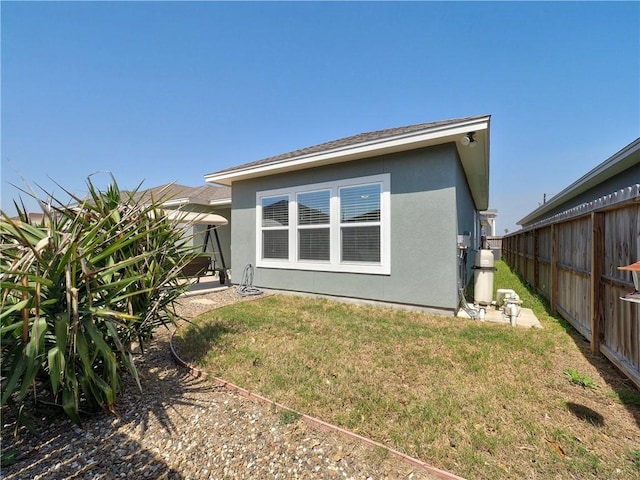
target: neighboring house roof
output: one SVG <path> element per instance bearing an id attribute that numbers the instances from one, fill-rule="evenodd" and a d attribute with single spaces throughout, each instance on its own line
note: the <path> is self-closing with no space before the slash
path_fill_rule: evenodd
<path id="1" fill-rule="evenodd" d="M 40 224 L 44 220 L 47 225 L 49 221 L 49 217 L 45 217 L 44 213 L 38 213 L 26 212 L 27 217 L 29 223 L 34 224 Z M 19 222 L 21 217 L 17 215 L 9 218 L 14 222 Z M 4 217 L 0 217 L 0 221 L 4 221 Z"/>
<path id="2" fill-rule="evenodd" d="M 477 208 L 481 210 L 488 208 L 489 180 L 489 127 L 490 115 L 480 115 L 455 119 L 418 124 L 363 133 L 278 155 L 205 175 L 205 182 L 230 186 L 235 181 L 343 162 L 350 161 L 448 143 L 455 143 Z M 476 148 L 462 145 L 459 141 L 473 131 Z"/>
<path id="3" fill-rule="evenodd" d="M 132 197 L 137 201 L 148 202 L 152 198 L 165 207 L 177 207 L 188 204 L 190 205 L 219 206 L 231 204 L 231 188 L 209 185 L 204 185 L 197 187 L 193 187 L 172 183 L 168 183 L 163 185 L 144 190 L 137 191 Z M 195 223 L 203 223 L 223 225 L 228 221 L 222 217 L 216 218 L 212 216 L 205 218 L 201 212 L 199 218 L 195 219 Z M 29 218 L 32 223 L 38 223 L 44 218 L 44 214 L 40 213 L 28 213 Z M 122 199 L 129 198 L 132 192 L 122 191 L 120 193 Z M 188 218 L 185 213 L 184 218 L 194 222 L 194 218 Z M 11 219 L 16 221 L 20 218 L 16 216 Z"/>
<path id="4" fill-rule="evenodd" d="M 231 204 L 231 187 L 227 186 L 217 186 L 213 188 L 215 189 L 209 191 L 209 205 L 220 205 Z"/>
<path id="5" fill-rule="evenodd" d="M 528 225 L 538 220 L 543 219 L 545 215 L 573 199 L 597 185 L 634 166 L 640 164 L 640 137 L 600 164 L 537 208 L 532 212 L 517 222 L 518 225 Z M 637 183 L 637 179 L 632 183 Z"/>
<path id="6" fill-rule="evenodd" d="M 222 187 L 210 185 L 204 185 L 197 187 L 191 187 L 173 183 L 167 184 L 141 191 L 136 196 L 137 199 L 149 199 L 152 197 L 157 201 L 161 201 L 164 206 L 178 206 L 186 204 L 209 205 L 231 204 L 231 189 L 228 187 Z"/>

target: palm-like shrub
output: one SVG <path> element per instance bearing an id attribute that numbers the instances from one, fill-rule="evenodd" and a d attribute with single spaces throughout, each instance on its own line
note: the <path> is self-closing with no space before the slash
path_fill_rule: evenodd
<path id="1" fill-rule="evenodd" d="M 20 411 L 29 396 L 61 406 L 71 419 L 79 423 L 81 410 L 111 409 L 121 388 L 123 372 L 129 372 L 140 386 L 130 347 L 134 341 L 144 346 L 156 327 L 175 322 L 174 302 L 188 285 L 181 281 L 181 270 L 196 254 L 188 244 L 184 226 L 170 221 L 158 206 L 163 199 L 136 200 L 137 192 L 121 193 L 115 181 L 104 191 L 100 191 L 88 180 L 89 194 L 86 199 L 75 198 L 71 208 L 51 199 L 43 210 L 44 218 L 36 224 L 30 222 L 25 208 L 17 205 L 19 221 L 12 220 L 3 212 L 0 220 L 1 254 L 0 260 L 1 304 L 1 402 Z"/>

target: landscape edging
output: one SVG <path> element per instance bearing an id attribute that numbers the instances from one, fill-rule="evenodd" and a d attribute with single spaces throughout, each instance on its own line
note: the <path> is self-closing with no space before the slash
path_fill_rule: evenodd
<path id="1" fill-rule="evenodd" d="M 466 480 L 463 478 L 455 475 L 449 472 L 439 469 L 430 465 L 425 462 L 405 454 L 378 442 L 306 414 L 301 414 L 296 411 L 260 395 L 238 386 L 218 377 L 212 377 L 216 385 L 239 394 L 244 397 L 280 411 L 289 411 L 298 414 L 306 423 L 329 431 L 333 431 L 349 438 L 366 444 L 374 447 L 381 448 L 405 462 L 415 467 L 420 468 L 437 477 L 443 480 Z M 182 359 L 177 353 L 174 346 L 173 339 L 177 329 L 170 334 L 169 345 L 171 354 L 174 360 L 178 365 L 187 369 L 190 374 L 197 378 L 208 378 L 207 373 L 190 364 Z"/>

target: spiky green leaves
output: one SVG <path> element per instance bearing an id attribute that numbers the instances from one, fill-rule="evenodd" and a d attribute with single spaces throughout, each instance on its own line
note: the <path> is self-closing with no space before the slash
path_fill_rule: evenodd
<path id="1" fill-rule="evenodd" d="M 14 221 L 3 213 L 0 225 L 2 255 L 0 259 L 2 364 L 1 368 L 2 404 L 20 405 L 31 392 L 36 399 L 44 398 L 61 406 L 70 418 L 79 423 L 81 410 L 91 410 L 97 407 L 112 410 L 121 386 L 121 374 L 126 370 L 139 383 L 129 346 L 133 341 L 145 343 L 155 328 L 175 321 L 173 303 L 189 285 L 179 281 L 181 269 L 196 255 L 185 233 L 189 225 L 172 223 L 157 206 L 166 198 L 142 198 L 137 192 L 121 192 L 114 179 L 105 192 L 98 190 L 89 179 L 87 199 L 74 198 L 73 207 L 50 201 L 41 223 L 30 223 L 26 210 L 19 210 L 19 221 Z"/>

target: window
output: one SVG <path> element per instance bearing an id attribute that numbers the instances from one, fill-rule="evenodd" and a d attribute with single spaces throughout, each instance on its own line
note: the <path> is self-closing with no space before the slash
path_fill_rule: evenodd
<path id="1" fill-rule="evenodd" d="M 303 193 L 297 194 L 298 239 L 298 260 L 319 260 L 330 261 L 330 190 L 316 191 L 318 192 Z"/>
<path id="2" fill-rule="evenodd" d="M 381 187 L 379 183 L 361 186 L 340 188 L 340 219 L 341 241 L 341 261 L 380 262 L 380 207 Z"/>
<path id="3" fill-rule="evenodd" d="M 286 195 L 282 196 L 268 197 L 262 199 L 261 209 L 262 215 L 261 225 L 262 235 L 262 258 L 269 259 L 289 259 L 289 253 L 288 231 L 289 219 L 289 197 Z"/>
<path id="4" fill-rule="evenodd" d="M 256 265 L 260 267 L 361 273 L 390 274 L 390 205 L 389 174 L 372 176 L 257 193 L 257 230 Z"/>

